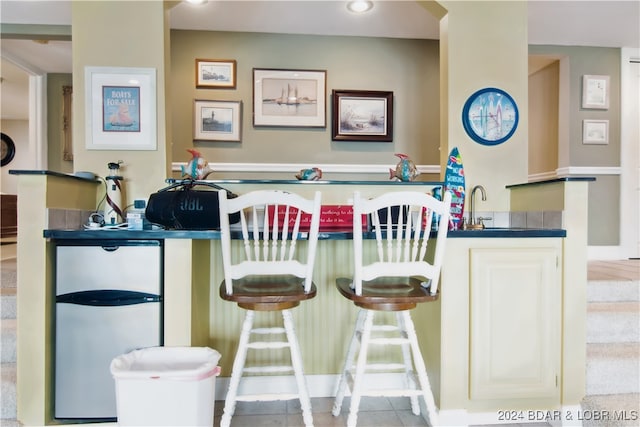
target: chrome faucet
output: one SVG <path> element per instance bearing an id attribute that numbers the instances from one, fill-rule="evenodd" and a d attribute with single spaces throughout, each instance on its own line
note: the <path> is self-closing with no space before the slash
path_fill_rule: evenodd
<path id="1" fill-rule="evenodd" d="M 476 220 L 475 215 L 475 196 L 476 190 L 480 190 L 481 192 L 482 201 L 486 201 L 486 193 L 485 188 L 481 185 L 477 185 L 472 188 L 470 199 L 470 207 L 468 228 L 472 229 L 485 228 L 480 218 Z"/>

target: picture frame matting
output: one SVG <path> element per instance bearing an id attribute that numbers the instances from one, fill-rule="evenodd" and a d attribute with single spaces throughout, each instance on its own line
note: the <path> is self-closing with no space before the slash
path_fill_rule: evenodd
<path id="1" fill-rule="evenodd" d="M 88 150 L 157 150 L 157 136 L 156 70 L 152 68 L 102 67 L 85 67 L 86 138 L 85 145 Z"/>
<path id="2" fill-rule="evenodd" d="M 583 144 L 602 145 L 607 145 L 609 142 L 609 120 L 583 120 Z"/>
<path id="3" fill-rule="evenodd" d="M 242 105 L 241 101 L 194 100 L 194 141 L 230 141 L 237 142 L 241 140 L 242 119 Z"/>
<path id="4" fill-rule="evenodd" d="M 607 75 L 583 75 L 582 108 L 589 109 L 608 109 L 609 107 L 610 77 Z"/>
<path id="5" fill-rule="evenodd" d="M 289 127 L 309 127 L 322 128 L 326 127 L 326 70 L 318 70 L 263 69 L 258 68 L 253 68 L 253 126 Z"/>

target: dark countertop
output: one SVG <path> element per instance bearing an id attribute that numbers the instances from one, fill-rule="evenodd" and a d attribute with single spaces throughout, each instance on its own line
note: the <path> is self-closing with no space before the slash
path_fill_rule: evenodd
<path id="1" fill-rule="evenodd" d="M 589 182 L 597 180 L 595 177 L 584 177 L 567 177 L 555 178 L 547 180 L 533 181 L 525 183 L 509 185 L 505 186 L 505 188 L 510 189 L 519 187 L 540 185 L 551 184 L 561 182 L 579 182 L 583 181 Z"/>
<path id="2" fill-rule="evenodd" d="M 203 182 L 211 183 L 219 185 L 230 184 L 277 184 L 312 185 L 383 185 L 414 186 L 442 186 L 444 183 L 440 181 L 421 181 L 419 180 L 406 182 L 394 180 L 381 181 L 367 180 L 318 180 L 314 181 L 310 180 L 292 180 L 270 179 L 218 179 L 214 180 L 204 180 Z M 187 180 L 169 178 L 165 180 L 167 184 L 171 184 L 183 182 L 190 182 Z"/>
<path id="3" fill-rule="evenodd" d="M 220 232 L 213 230 L 135 230 L 113 229 L 101 229 L 95 230 L 44 230 L 43 237 L 58 240 L 76 240 L 99 239 L 103 240 L 120 239 L 182 239 L 205 240 L 220 240 Z M 517 238 L 566 237 L 566 231 L 562 229 L 529 229 L 519 228 L 515 229 L 503 228 L 489 228 L 485 230 L 455 230 L 448 233 L 449 238 Z M 320 231 L 319 240 L 352 240 L 352 231 Z M 368 232 L 363 236 L 368 239 L 376 238 L 372 232 Z"/>
<path id="4" fill-rule="evenodd" d="M 68 178 L 76 180 L 80 180 L 86 182 L 100 183 L 101 181 L 97 176 L 93 178 L 88 178 L 84 176 L 80 175 L 70 174 L 52 171 L 46 170 L 9 170 L 9 174 L 14 175 L 40 175 L 53 176 L 63 178 Z M 77 172 L 78 174 L 82 174 L 84 172 Z"/>

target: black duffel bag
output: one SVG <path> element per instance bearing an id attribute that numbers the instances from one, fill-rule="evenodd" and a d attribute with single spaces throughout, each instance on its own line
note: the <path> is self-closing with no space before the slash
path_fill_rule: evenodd
<path id="1" fill-rule="evenodd" d="M 168 228 L 186 230 L 220 230 L 219 202 L 217 189 L 227 191 L 227 198 L 234 198 L 238 195 L 215 184 L 205 181 L 183 180 L 174 183 L 150 195 L 145 212 L 146 219 L 150 222 Z M 230 215 L 230 223 L 236 223 L 240 221 L 240 213 Z M 212 188 L 204 190 L 197 190 L 193 188 L 200 185 Z"/>

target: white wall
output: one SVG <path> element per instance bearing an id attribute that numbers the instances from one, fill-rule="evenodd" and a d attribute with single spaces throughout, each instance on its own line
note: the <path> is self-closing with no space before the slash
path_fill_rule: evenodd
<path id="1" fill-rule="evenodd" d="M 32 143 L 29 139 L 29 120 L 1 120 L 0 125 L 2 132 L 10 137 L 14 142 L 16 146 L 16 152 L 15 156 L 11 162 L 1 168 L 0 189 L 2 194 L 17 194 L 17 176 L 8 174 L 10 170 L 28 170 L 37 168 L 35 159 L 36 153 L 35 143 Z"/>
<path id="2" fill-rule="evenodd" d="M 621 56 L 621 114 L 622 118 L 621 141 L 621 165 L 622 169 L 621 186 L 621 244 L 623 258 L 640 257 L 640 123 L 638 119 L 640 115 L 640 49 L 623 48 Z"/>

